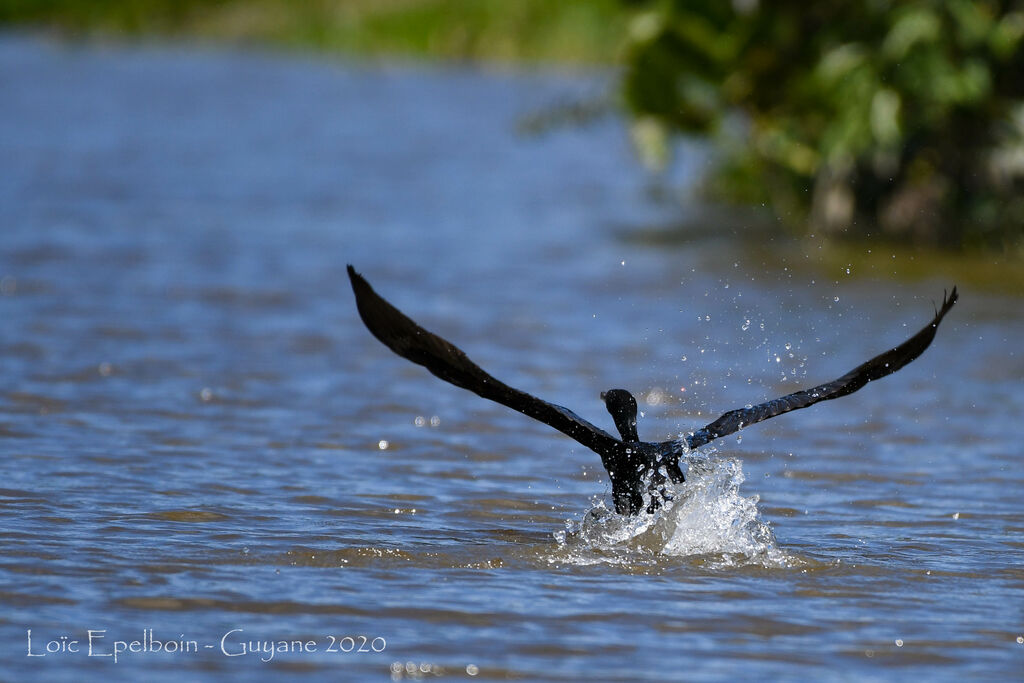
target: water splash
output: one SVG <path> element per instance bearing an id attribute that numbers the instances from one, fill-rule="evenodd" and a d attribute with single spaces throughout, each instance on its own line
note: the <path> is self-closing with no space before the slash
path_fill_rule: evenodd
<path id="1" fill-rule="evenodd" d="M 791 567 L 800 563 L 799 559 L 789 555 L 779 548 L 770 527 L 760 516 L 757 496 L 745 497 L 738 491 L 745 478 L 740 459 L 709 457 L 712 451 L 689 454 L 682 463 L 686 468 L 686 482 L 670 487 L 671 500 L 651 515 L 626 516 L 617 514 L 600 499 L 580 519 L 566 521 L 566 529 L 555 534 L 560 548 L 550 561 L 581 565 L 605 563 L 629 565 L 660 563 L 668 557 L 686 557 L 713 568 L 755 565 L 774 568 Z"/>

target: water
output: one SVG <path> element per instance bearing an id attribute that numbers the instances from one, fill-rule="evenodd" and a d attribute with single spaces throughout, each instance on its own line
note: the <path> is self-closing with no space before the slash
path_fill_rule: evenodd
<path id="1" fill-rule="evenodd" d="M 710 223 L 692 238 L 659 238 L 680 213 L 636 166 L 617 121 L 530 138 L 515 134 L 517 118 L 553 101 L 603 88 L 600 76 L 359 65 L 175 47 L 74 47 L 9 36 L 0 41 L 0 319 L 0 520 L 0 674 L 9 680 L 190 679 L 215 676 L 366 679 L 713 680 L 745 674 L 776 679 L 1020 678 L 1024 671 L 1024 514 L 1020 416 L 1024 411 L 1024 314 L 1019 299 L 966 290 L 926 354 L 908 368 L 849 397 L 756 426 L 689 457 L 690 480 L 655 519 L 625 520 L 610 513 L 609 487 L 596 455 L 545 426 L 440 382 L 377 344 L 358 321 L 343 267 L 353 262 L 384 295 L 504 381 L 564 405 L 611 430 L 597 393 L 622 386 L 641 397 L 641 438 L 664 439 L 705 423 L 723 411 L 837 376 L 924 325 L 949 278 L 907 279 L 897 258 L 888 272 L 832 272 L 813 250 Z M 700 146 L 684 146 L 675 181 L 692 179 L 706 158 Z M 271 658 L 259 641 L 288 641 Z"/>

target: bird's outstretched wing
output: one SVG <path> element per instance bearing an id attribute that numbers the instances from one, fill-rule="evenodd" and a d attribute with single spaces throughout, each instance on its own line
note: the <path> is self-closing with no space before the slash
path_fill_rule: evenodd
<path id="1" fill-rule="evenodd" d="M 493 377 L 471 361 L 465 353 L 449 342 L 421 327 L 376 293 L 365 279 L 350 264 L 347 269 L 354 292 L 359 313 L 365 325 L 376 338 L 398 355 L 426 368 L 434 375 L 452 384 L 516 410 L 553 427 L 600 454 L 611 452 L 619 441 L 566 408 L 545 401 L 506 385 Z"/>
<path id="2" fill-rule="evenodd" d="M 713 422 L 682 439 L 691 450 L 716 439 L 733 433 L 744 427 L 790 411 L 807 407 L 821 401 L 833 399 L 853 393 L 871 381 L 884 377 L 897 371 L 918 357 L 932 342 L 939 324 L 959 298 L 955 286 L 948 296 L 944 295 L 943 303 L 931 321 L 915 335 L 900 345 L 865 362 L 836 380 L 805 390 L 800 391 L 748 408 L 734 410 L 726 413 Z"/>

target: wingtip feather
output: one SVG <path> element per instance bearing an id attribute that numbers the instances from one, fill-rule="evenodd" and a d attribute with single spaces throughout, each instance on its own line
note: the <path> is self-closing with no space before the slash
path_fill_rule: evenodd
<path id="1" fill-rule="evenodd" d="M 954 305 L 958 301 L 959 297 L 958 291 L 955 284 L 947 296 L 945 290 L 944 293 L 943 304 L 939 314 L 941 316 L 946 314 Z"/>

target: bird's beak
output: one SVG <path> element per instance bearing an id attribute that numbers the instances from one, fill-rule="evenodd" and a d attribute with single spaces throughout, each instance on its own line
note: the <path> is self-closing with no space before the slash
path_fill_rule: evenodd
<path id="1" fill-rule="evenodd" d="M 606 398 L 606 392 L 602 391 L 603 392 L 600 392 L 599 396 L 601 400 L 605 400 Z"/>

